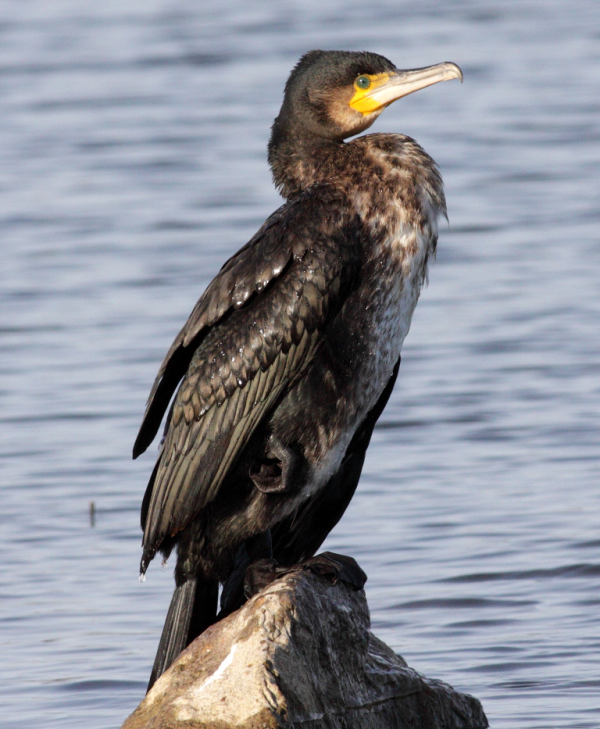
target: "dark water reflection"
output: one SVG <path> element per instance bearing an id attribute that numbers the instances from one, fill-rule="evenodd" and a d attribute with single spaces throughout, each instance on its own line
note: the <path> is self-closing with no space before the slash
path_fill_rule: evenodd
<path id="1" fill-rule="evenodd" d="M 599 274 L 600 8 L 593 0 L 478 2 L 242 2 L 139 1 L 32 0 L 0 5 L 1 270 L 0 371 L 3 569 L 0 575 L 2 725 L 9 727 L 115 727 L 142 697 L 172 587 L 171 575 L 153 567 L 144 586 L 138 583 L 139 505 L 155 451 L 133 464 L 128 458 L 150 384 L 167 347 L 202 290 L 227 256 L 244 243 L 278 203 L 265 162 L 265 146 L 287 73 L 301 52 L 314 47 L 376 50 L 408 68 L 451 59 L 463 67 L 466 83 L 442 85 L 403 100 L 384 114 L 376 130 L 411 133 L 439 161 L 446 181 L 451 227 L 442 228 L 438 259 L 406 343 L 400 381 L 373 441 L 359 493 L 326 546 L 355 555 L 369 574 L 368 591 L 375 630 L 417 668 L 480 696 L 495 728 L 598 727 L 600 706 L 598 415 L 600 400 Z M 90 528 L 89 503 L 96 502 L 95 528 Z"/>

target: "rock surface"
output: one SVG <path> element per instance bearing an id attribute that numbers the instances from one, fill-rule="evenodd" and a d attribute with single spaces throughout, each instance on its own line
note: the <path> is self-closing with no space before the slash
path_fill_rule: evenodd
<path id="1" fill-rule="evenodd" d="M 329 579 L 300 570 L 275 581 L 235 613 L 214 625 L 193 642 L 154 686 L 149 694 L 123 725 L 122 729 L 227 729 L 261 729 L 302 727 L 306 729 L 483 729 L 489 726 L 480 703 L 475 698 L 455 692 L 449 685 L 422 677 L 370 632 L 369 612 L 363 590 L 355 591 L 341 581 L 334 585 Z"/>

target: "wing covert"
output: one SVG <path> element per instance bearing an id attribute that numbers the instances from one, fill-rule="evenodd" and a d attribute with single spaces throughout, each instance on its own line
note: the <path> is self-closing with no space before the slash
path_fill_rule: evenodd
<path id="1" fill-rule="evenodd" d="M 196 350 L 210 329 L 233 311 L 246 307 L 254 297 L 260 294 L 282 274 L 294 259 L 301 259 L 313 242 L 310 229 L 312 220 L 319 220 L 322 234 L 339 232 L 350 222 L 344 217 L 340 193 L 326 186 L 317 186 L 284 205 L 269 218 L 250 241 L 225 263 L 199 300 L 171 346 L 160 367 L 149 396 L 141 426 L 133 448 L 134 459 L 145 451 L 157 434 L 162 419 L 177 386 L 185 374 Z"/>

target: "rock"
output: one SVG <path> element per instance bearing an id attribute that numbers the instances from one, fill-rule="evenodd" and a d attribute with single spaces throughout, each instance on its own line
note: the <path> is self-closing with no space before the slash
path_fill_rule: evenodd
<path id="1" fill-rule="evenodd" d="M 291 573 L 275 581 L 236 612 L 216 624 L 195 640 L 163 675 L 121 729 L 228 729 L 261 729 L 301 727 L 305 729 L 439 729 L 484 729 L 488 724 L 480 702 L 473 697 L 458 693 L 445 683 L 425 678 L 406 665 L 405 661 L 371 633 L 368 607 L 363 590 L 355 591 L 348 585 L 305 571 Z"/>

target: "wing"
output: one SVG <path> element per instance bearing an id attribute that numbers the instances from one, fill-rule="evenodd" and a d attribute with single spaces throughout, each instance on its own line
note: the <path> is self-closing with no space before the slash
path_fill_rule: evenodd
<path id="1" fill-rule="evenodd" d="M 171 537 L 185 527 L 217 494 L 222 482 L 254 431 L 287 388 L 291 387 L 305 372 L 319 346 L 323 330 L 330 318 L 338 311 L 355 282 L 360 258 L 361 235 L 355 219 L 349 220 L 339 196 L 309 194 L 282 208 L 261 230 L 253 240 L 225 265 L 199 302 L 166 357 L 153 388 L 136 445 L 139 453 L 154 436 L 184 363 L 187 370 L 172 407 L 166 437 L 145 504 L 143 570 L 166 537 Z"/>
<path id="2" fill-rule="evenodd" d="M 319 221 L 321 237 L 339 237 L 345 227 L 357 227 L 357 221 L 350 221 L 339 193 L 326 186 L 315 186 L 283 206 L 268 219 L 250 242 L 229 259 L 198 301 L 186 323 L 173 342 L 159 370 L 148 399 L 144 416 L 133 450 L 134 459 L 145 451 L 156 435 L 167 407 L 178 384 L 186 372 L 196 350 L 212 327 L 221 321 L 233 311 L 246 307 L 286 271 L 292 260 L 302 258 L 314 243 L 315 231 L 311 221 Z"/>
<path id="3" fill-rule="evenodd" d="M 272 528 L 273 555 L 280 564 L 291 565 L 301 562 L 314 555 L 329 533 L 342 517 L 354 494 L 361 474 L 367 449 L 376 423 L 388 402 L 398 375 L 400 360 L 398 360 L 391 377 L 379 399 L 356 432 L 348 447 L 340 467 L 323 490 L 313 498 L 304 502 L 295 513 Z"/>

